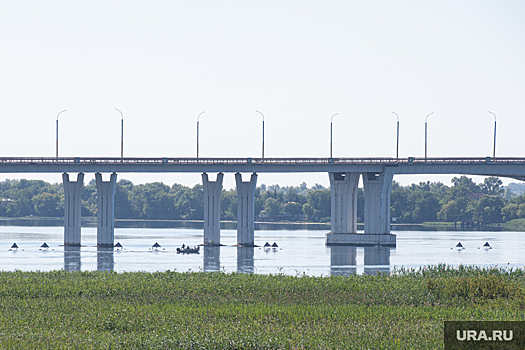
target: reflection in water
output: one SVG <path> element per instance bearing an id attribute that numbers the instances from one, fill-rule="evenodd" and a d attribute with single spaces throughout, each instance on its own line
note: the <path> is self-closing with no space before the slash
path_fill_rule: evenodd
<path id="1" fill-rule="evenodd" d="M 114 248 L 112 247 L 109 248 L 97 247 L 97 269 L 100 271 L 113 271 L 114 269 Z"/>
<path id="2" fill-rule="evenodd" d="M 204 250 L 204 271 L 208 272 L 219 271 L 220 269 L 220 246 L 205 246 L 203 250 Z"/>
<path id="3" fill-rule="evenodd" d="M 356 274 L 356 246 L 330 246 L 331 256 L 331 275 L 336 276 L 348 276 Z"/>
<path id="4" fill-rule="evenodd" d="M 64 270 L 67 271 L 80 271 L 81 266 L 80 247 L 78 246 L 64 246 Z"/>
<path id="5" fill-rule="evenodd" d="M 237 272 L 242 273 L 254 273 L 254 247 L 237 247 Z"/>
<path id="6" fill-rule="evenodd" d="M 369 275 L 375 275 L 379 272 L 384 273 L 389 273 L 390 257 L 390 249 L 394 249 L 389 247 L 364 247 L 364 266 L 377 266 L 384 265 L 380 267 L 368 268 L 364 268 L 364 274 Z"/>

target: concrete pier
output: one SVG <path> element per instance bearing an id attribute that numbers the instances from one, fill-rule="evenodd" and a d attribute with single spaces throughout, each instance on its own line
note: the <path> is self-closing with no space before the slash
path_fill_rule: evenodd
<path id="1" fill-rule="evenodd" d="M 209 181 L 207 173 L 203 173 L 202 176 L 204 195 L 204 244 L 220 245 L 220 200 L 222 187 L 223 175 L 222 173 L 218 173 L 215 182 Z"/>
<path id="2" fill-rule="evenodd" d="M 365 216 L 365 226 L 364 231 L 368 234 L 390 234 L 390 203 L 392 182 L 394 169 L 391 167 L 385 167 L 382 172 L 363 173 L 363 177 L 365 200 L 364 214 Z"/>
<path id="3" fill-rule="evenodd" d="M 239 172 L 235 174 L 237 193 L 237 244 L 243 246 L 250 247 L 254 247 L 254 230 L 255 208 L 255 193 L 257 178 L 257 174 L 252 174 L 249 182 L 242 182 L 242 176 Z"/>
<path id="4" fill-rule="evenodd" d="M 357 233 L 357 193 L 360 173 L 331 173 L 329 175 L 331 190 L 331 233 Z"/>
<path id="5" fill-rule="evenodd" d="M 97 196 L 97 246 L 100 247 L 113 248 L 114 244 L 114 202 L 116 187 L 117 174 L 111 174 L 110 180 L 105 182 L 102 178 L 102 174 L 96 172 L 95 176 L 96 180 Z"/>
<path id="6" fill-rule="evenodd" d="M 63 172 L 64 200 L 64 246 L 81 246 L 81 196 L 83 184 L 84 174 L 80 172 L 77 176 L 77 181 L 69 181 L 69 174 Z"/>
<path id="7" fill-rule="evenodd" d="M 363 177 L 365 200 L 365 228 L 364 233 L 357 233 L 357 189 L 359 173 L 329 173 L 331 186 L 331 232 L 326 234 L 326 245 L 383 246 L 396 247 L 396 235 L 390 234 L 390 201 L 393 172 L 393 167 L 383 167 L 382 171 L 363 173 Z"/>

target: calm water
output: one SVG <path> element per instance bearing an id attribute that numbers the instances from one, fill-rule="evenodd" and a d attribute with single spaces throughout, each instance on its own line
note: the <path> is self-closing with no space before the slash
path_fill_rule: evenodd
<path id="1" fill-rule="evenodd" d="M 324 242 L 326 230 L 262 230 L 254 232 L 257 245 L 276 242 L 280 248 L 274 249 L 232 247 L 236 242 L 236 230 L 220 230 L 222 247 L 202 248 L 199 254 L 177 254 L 175 249 L 182 244 L 195 245 L 202 243 L 202 230 L 178 228 L 173 229 L 129 228 L 115 228 L 115 240 L 123 245 L 125 249 L 118 251 L 96 248 L 96 227 L 82 227 L 82 248 L 67 248 L 60 246 L 63 242 L 63 227 L 13 226 L 0 227 L 0 270 L 45 271 L 63 269 L 71 271 L 80 270 L 150 271 L 176 270 L 181 271 L 217 271 L 267 274 L 280 272 L 291 275 L 304 273 L 317 276 L 335 275 L 370 274 L 402 267 L 411 268 L 440 263 L 459 265 L 525 267 L 525 232 L 447 231 L 396 231 L 398 238 L 396 248 L 350 247 L 325 247 Z M 46 252 L 38 249 L 44 241 L 51 247 Z M 458 252 L 454 247 L 460 241 L 466 249 Z M 150 249 L 156 241 L 162 246 L 157 252 Z M 482 246 L 488 240 L 493 250 L 485 250 Z M 8 250 L 15 241 L 20 248 L 16 251 Z"/>

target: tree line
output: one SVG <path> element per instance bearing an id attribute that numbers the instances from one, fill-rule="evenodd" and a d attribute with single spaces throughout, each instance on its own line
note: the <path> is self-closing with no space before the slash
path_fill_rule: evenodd
<path id="1" fill-rule="evenodd" d="M 466 176 L 452 178 L 451 187 L 439 182 L 422 182 L 403 187 L 397 182 L 393 180 L 391 202 L 391 216 L 397 223 L 408 223 L 435 222 L 498 223 L 525 217 L 525 195 L 516 196 L 507 188 L 503 189 L 501 180 L 496 177 L 488 177 L 478 184 Z M 115 197 L 115 218 L 127 219 L 202 220 L 204 215 L 203 200 L 203 187 L 199 184 L 192 187 L 175 184 L 171 186 L 158 182 L 134 185 L 131 181 L 123 179 L 117 182 Z M 298 186 L 260 185 L 255 190 L 255 207 L 256 219 L 273 221 L 284 220 L 302 220 L 330 222 L 331 200 L 330 189 L 317 184 L 309 188 L 304 182 Z M 58 183 L 51 184 L 41 180 L 23 180 L 7 180 L 0 182 L 0 216 L 11 217 L 37 216 L 42 217 L 62 217 L 64 212 L 64 193 L 62 184 Z M 221 220 L 236 220 L 237 208 L 237 195 L 235 189 L 221 191 Z M 96 197 L 97 198 L 96 184 L 93 180 L 83 187 L 81 198 L 83 216 L 95 216 L 97 211 Z M 358 188 L 358 222 L 364 222 L 364 190 Z"/>

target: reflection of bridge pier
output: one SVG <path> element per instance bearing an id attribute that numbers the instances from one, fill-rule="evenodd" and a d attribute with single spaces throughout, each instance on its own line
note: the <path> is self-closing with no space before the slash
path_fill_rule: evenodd
<path id="1" fill-rule="evenodd" d="M 114 269 L 114 249 L 112 246 L 111 248 L 107 247 L 97 247 L 97 270 L 102 271 L 113 271 Z"/>
<path id="2" fill-rule="evenodd" d="M 389 273 L 390 269 L 390 250 L 396 248 L 386 247 L 374 247 L 370 246 L 360 247 L 344 245 L 337 245 L 335 246 L 329 246 L 331 262 L 331 275 L 336 276 L 346 276 L 355 275 L 357 272 L 357 248 L 363 249 L 364 255 L 364 274 L 369 275 L 375 275 L 379 272 L 384 273 Z M 375 267 L 367 267 L 369 266 L 377 266 Z"/>
<path id="3" fill-rule="evenodd" d="M 364 274 L 371 275 L 375 275 L 379 272 L 384 273 L 389 273 L 390 269 L 390 250 L 393 248 L 387 247 L 364 247 L 364 266 L 365 264 Z M 381 266 L 379 267 L 365 267 L 367 266 Z"/>
<path id="4" fill-rule="evenodd" d="M 254 273 L 254 247 L 237 247 L 237 272 L 242 273 Z"/>
<path id="5" fill-rule="evenodd" d="M 220 271 L 220 246 L 206 246 L 203 248 L 204 258 L 204 270 L 205 272 L 209 272 Z"/>
<path id="6" fill-rule="evenodd" d="M 76 271 L 80 271 L 81 269 L 81 261 L 80 246 L 64 246 L 64 270 L 69 272 Z"/>
<path id="7" fill-rule="evenodd" d="M 356 274 L 356 246 L 330 246 L 331 270 L 331 276 L 348 276 Z"/>

